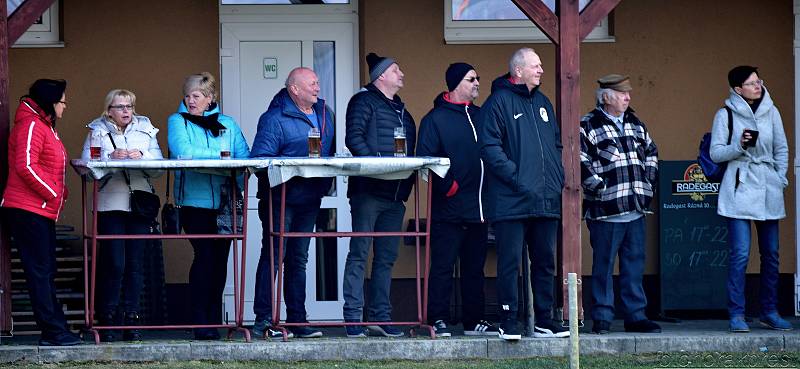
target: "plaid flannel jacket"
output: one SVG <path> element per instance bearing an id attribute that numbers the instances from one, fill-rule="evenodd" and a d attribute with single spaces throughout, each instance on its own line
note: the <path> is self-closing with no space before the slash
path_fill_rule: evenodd
<path id="1" fill-rule="evenodd" d="M 598 220 L 614 216 L 634 212 L 651 213 L 648 209 L 653 196 L 653 191 L 657 178 L 658 165 L 657 148 L 644 125 L 630 108 L 624 113 L 622 132 L 598 107 L 582 118 L 580 125 L 581 147 L 581 164 L 582 186 L 584 190 L 584 200 L 583 207 L 586 218 Z"/>

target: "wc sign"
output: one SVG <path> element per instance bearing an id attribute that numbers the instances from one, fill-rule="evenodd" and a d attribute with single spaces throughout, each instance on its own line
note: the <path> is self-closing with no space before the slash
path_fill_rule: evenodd
<path id="1" fill-rule="evenodd" d="M 278 73 L 278 65 L 277 58 L 263 58 L 263 79 L 277 79 Z"/>

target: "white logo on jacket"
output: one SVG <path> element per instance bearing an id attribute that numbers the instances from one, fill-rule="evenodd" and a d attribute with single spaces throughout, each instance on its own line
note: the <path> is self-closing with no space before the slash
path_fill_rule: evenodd
<path id="1" fill-rule="evenodd" d="M 546 110 L 544 107 L 540 107 L 539 111 L 540 115 L 544 122 L 549 122 L 549 118 Z"/>
<path id="2" fill-rule="evenodd" d="M 517 113 L 519 114 L 516 114 L 512 117 L 516 120 L 524 114 L 522 113 Z"/>

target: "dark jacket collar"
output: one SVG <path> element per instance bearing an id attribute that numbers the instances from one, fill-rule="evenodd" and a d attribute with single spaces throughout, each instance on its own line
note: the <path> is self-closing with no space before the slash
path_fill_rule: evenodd
<path id="1" fill-rule="evenodd" d="M 533 96 L 539 91 L 539 86 L 534 87 L 532 90 L 528 90 L 527 86 L 524 84 L 514 84 L 511 80 L 510 73 L 507 73 L 493 80 L 491 91 L 493 93 L 502 89 L 506 89 L 511 91 L 518 95 L 528 98 Z"/>

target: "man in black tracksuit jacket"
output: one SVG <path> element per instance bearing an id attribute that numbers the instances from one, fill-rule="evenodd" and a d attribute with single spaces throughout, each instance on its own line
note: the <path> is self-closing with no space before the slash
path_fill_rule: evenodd
<path id="1" fill-rule="evenodd" d="M 527 243 L 531 261 L 531 281 L 534 293 L 535 337 L 566 337 L 570 333 L 552 320 L 552 308 L 554 303 L 555 247 L 561 212 L 561 193 L 564 181 L 564 174 L 561 158 L 560 130 L 550 100 L 539 91 L 540 80 L 543 70 L 539 56 L 531 48 L 524 48 L 515 52 L 510 61 L 510 73 L 498 78 L 493 82 L 491 95 L 482 109 L 479 141 L 486 172 L 483 194 L 485 215 L 493 224 L 497 246 L 497 296 L 500 309 L 500 337 L 509 340 L 521 339 L 521 331 L 517 319 L 518 293 L 517 280 L 523 242 Z"/>
<path id="2" fill-rule="evenodd" d="M 369 67 L 371 83 L 367 84 L 363 91 L 356 93 L 349 101 L 346 116 L 346 146 L 354 156 L 385 156 L 394 157 L 394 129 L 402 127 L 406 136 L 406 156 L 413 156 L 416 139 L 416 127 L 413 119 L 396 93 L 403 87 L 403 73 L 393 59 L 380 57 L 371 52 L 366 58 Z M 401 230 L 405 211 L 404 201 L 408 199 L 415 176 L 402 180 L 384 180 L 362 177 L 350 177 L 348 187 L 348 196 L 350 200 L 353 232 L 397 232 Z M 369 288 L 370 304 L 368 320 L 374 322 L 391 322 L 390 288 L 392 269 L 398 254 L 399 237 L 378 237 L 374 239 L 373 258 Z M 343 292 L 344 301 L 343 316 L 346 322 L 361 322 L 363 317 L 364 293 L 363 289 L 366 264 L 373 238 L 369 237 L 352 237 L 344 271 Z M 368 327 L 370 332 L 391 337 L 403 336 L 403 332 L 395 326 L 377 324 Z M 366 337 L 367 332 L 359 326 L 346 326 L 347 337 Z"/>
<path id="3" fill-rule="evenodd" d="M 479 107 L 471 103 L 478 97 L 479 77 L 471 65 L 464 63 L 453 63 L 446 71 L 447 92 L 440 93 L 434 101 L 434 107 L 421 121 L 417 156 L 446 157 L 450 159 L 450 169 L 445 177 L 431 176 L 433 185 L 431 236 L 431 257 L 428 290 L 428 323 L 434 327 L 437 336 L 447 337 L 453 334 L 447 324 L 450 320 L 450 307 L 455 259 L 460 258 L 462 317 L 465 335 L 497 335 L 497 327 L 484 319 L 484 267 L 487 249 L 488 226 L 483 217 L 480 190 L 483 180 L 483 164 L 480 158 L 477 134 Z"/>

